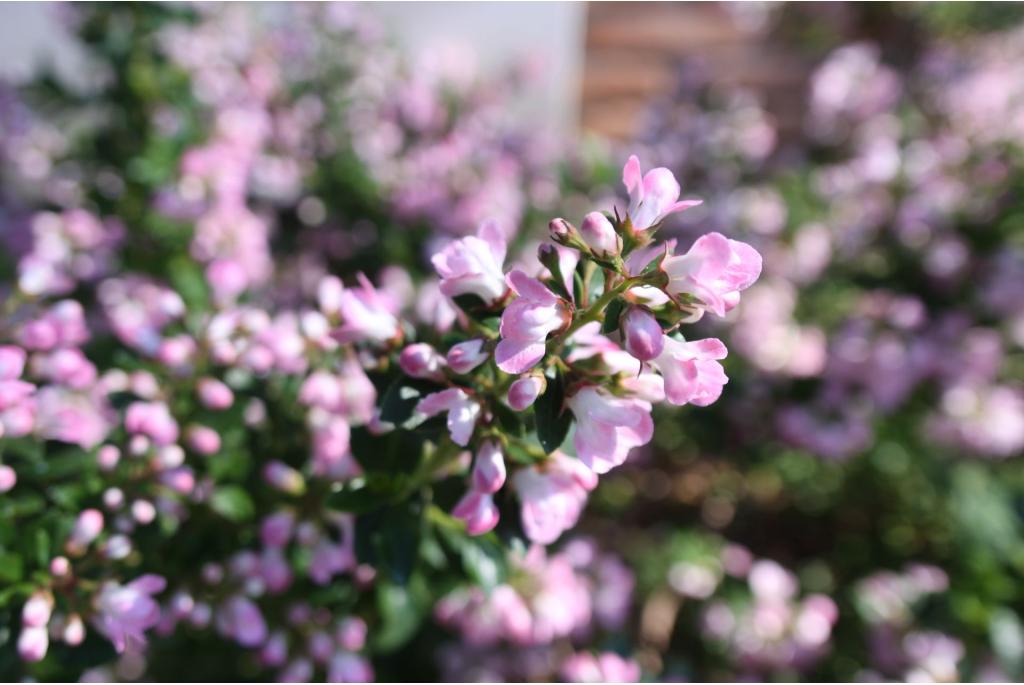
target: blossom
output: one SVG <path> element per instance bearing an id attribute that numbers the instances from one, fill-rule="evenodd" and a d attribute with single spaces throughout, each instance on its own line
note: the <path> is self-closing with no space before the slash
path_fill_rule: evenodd
<path id="1" fill-rule="evenodd" d="M 506 478 L 506 469 L 503 454 L 499 445 L 491 440 L 482 444 L 476 455 L 472 473 L 473 488 L 484 493 L 493 493 L 498 491 L 504 483 Z"/>
<path id="2" fill-rule="evenodd" d="M 652 405 L 644 400 L 632 398 L 618 398 L 596 386 L 585 386 L 566 402 L 576 418 L 577 426 L 574 437 L 574 444 L 580 460 L 599 475 L 624 462 L 632 448 L 646 444 L 653 437 L 653 422 L 650 415 Z"/>
<path id="3" fill-rule="evenodd" d="M 518 270 L 509 273 L 507 279 L 509 286 L 519 295 L 503 312 L 500 324 L 500 333 L 502 337 L 495 350 L 495 360 L 500 369 L 511 374 L 523 373 L 538 363 L 544 356 L 546 349 L 545 341 L 549 334 L 568 325 L 571 319 L 570 311 L 567 303 L 559 298 L 539 281 Z"/>
<path id="4" fill-rule="evenodd" d="M 344 289 L 338 296 L 337 306 L 343 325 L 332 334 L 340 342 L 368 342 L 383 344 L 391 341 L 400 335 L 399 322 L 395 315 L 397 307 L 392 299 L 378 291 L 364 274 L 357 275 L 360 287 Z"/>
<path id="5" fill-rule="evenodd" d="M 630 197 L 628 213 L 633 229 L 638 231 L 647 229 L 657 224 L 669 215 L 700 204 L 701 200 L 678 201 L 681 190 L 679 184 L 670 170 L 663 167 L 658 167 L 643 174 L 637 156 L 631 155 L 623 169 L 623 180 Z"/>
<path id="6" fill-rule="evenodd" d="M 453 242 L 432 257 L 431 261 L 441 279 L 440 288 L 444 295 L 453 298 L 465 295 L 474 295 L 480 298 L 487 304 L 492 304 L 503 298 L 507 291 L 502 267 L 507 249 L 506 238 L 496 222 L 488 221 L 480 224 L 476 236 L 469 236 Z"/>
<path id="7" fill-rule="evenodd" d="M 155 626 L 160 619 L 160 608 L 152 596 L 162 592 L 167 583 L 160 575 L 146 574 L 125 585 L 110 581 L 104 584 L 94 601 L 97 613 L 94 619 L 97 629 L 112 641 L 117 652 L 124 652 L 130 643 L 145 643 L 145 631 Z"/>
<path id="8" fill-rule="evenodd" d="M 762 267 L 762 256 L 748 244 L 727 238 L 720 233 L 712 232 L 700 237 L 685 255 L 675 255 L 666 257 L 661 266 L 670 279 L 665 289 L 671 296 L 691 295 L 697 298 L 716 315 L 723 316 L 739 302 L 740 292 L 754 283 L 760 275 Z"/>
<path id="9" fill-rule="evenodd" d="M 474 489 L 470 489 L 466 494 L 457 504 L 452 511 L 453 516 L 462 520 L 466 523 L 467 532 L 471 535 L 480 535 L 493 529 L 499 520 L 499 514 L 491 494 Z"/>
<path id="10" fill-rule="evenodd" d="M 706 407 L 718 399 L 728 379 L 721 364 L 717 361 L 726 357 L 727 353 L 726 347 L 719 339 L 711 338 L 688 342 L 682 342 L 664 335 L 664 349 L 652 363 L 661 373 L 664 379 L 666 399 L 674 405 L 692 404 Z"/>
<path id="11" fill-rule="evenodd" d="M 425 343 L 415 343 L 405 347 L 399 357 L 399 365 L 405 374 L 414 378 L 438 379 L 443 378 L 442 368 L 447 361 L 433 347 Z"/>
<path id="12" fill-rule="evenodd" d="M 485 340 L 481 339 L 472 339 L 453 345 L 447 353 L 446 358 L 448 365 L 455 373 L 464 374 L 468 373 L 488 359 L 489 353 L 484 347 Z"/>
<path id="13" fill-rule="evenodd" d="M 545 545 L 554 542 L 562 533 L 575 525 L 587 501 L 587 493 L 597 485 L 597 476 L 580 461 L 555 451 L 545 463 L 520 469 L 514 474 L 512 482 L 521 502 L 521 519 L 525 534 L 531 541 Z"/>
<path id="14" fill-rule="evenodd" d="M 507 401 L 510 407 L 518 411 L 522 411 L 530 407 L 544 391 L 546 387 L 546 380 L 544 376 L 539 374 L 530 374 L 517 379 L 509 388 Z"/>
<path id="15" fill-rule="evenodd" d="M 595 256 L 604 258 L 618 255 L 622 249 L 622 240 L 607 217 L 603 213 L 594 211 L 585 216 L 579 230 L 580 236 Z"/>
<path id="16" fill-rule="evenodd" d="M 664 335 L 660 324 L 650 311 L 642 307 L 632 306 L 627 311 L 622 320 L 622 329 L 625 347 L 627 352 L 640 361 L 649 361 L 657 357 L 662 353 L 664 346 Z"/>
<path id="17" fill-rule="evenodd" d="M 416 412 L 427 417 L 432 417 L 443 411 L 448 411 L 447 426 L 453 441 L 460 446 L 467 446 L 477 419 L 481 411 L 481 405 L 473 399 L 462 388 L 451 388 L 430 394 L 423 398 L 416 406 Z"/>
<path id="18" fill-rule="evenodd" d="M 146 435 L 158 445 L 168 445 L 173 443 L 178 439 L 179 428 L 177 423 L 171 414 L 166 404 L 159 402 L 133 402 L 127 409 L 124 421 L 127 432 Z"/>
<path id="19" fill-rule="evenodd" d="M 561 668 L 561 676 L 568 682 L 588 683 L 609 682 L 638 682 L 641 674 L 640 666 L 634 661 L 623 657 L 613 652 L 607 652 L 596 654 L 583 652 L 571 655 L 563 664 Z"/>

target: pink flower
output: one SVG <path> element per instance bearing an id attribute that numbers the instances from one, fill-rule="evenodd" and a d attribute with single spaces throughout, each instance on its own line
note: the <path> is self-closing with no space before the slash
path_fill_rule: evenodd
<path id="1" fill-rule="evenodd" d="M 476 295 L 489 305 L 503 298 L 507 291 L 502 266 L 505 258 L 507 246 L 503 232 L 495 222 L 488 221 L 481 224 L 475 236 L 469 236 L 453 242 L 432 257 L 431 261 L 441 279 L 440 288 L 443 294 L 452 298 L 464 295 Z"/>
<path id="2" fill-rule="evenodd" d="M 663 261 L 662 268 L 670 278 L 666 290 L 671 296 L 691 295 L 699 299 L 704 305 L 718 316 L 722 316 L 739 302 L 740 292 L 754 283 L 760 275 L 762 267 L 762 256 L 751 246 L 743 242 L 729 239 L 716 231 L 700 237 L 685 255 L 669 256 Z"/>
<path id="3" fill-rule="evenodd" d="M 145 631 L 156 625 L 160 617 L 159 606 L 152 596 L 161 593 L 166 585 L 165 579 L 158 575 L 146 574 L 125 585 L 110 581 L 104 584 L 94 601 L 97 613 L 94 619 L 97 629 L 109 639 L 119 653 L 124 652 L 130 643 L 145 644 Z"/>
<path id="4" fill-rule="evenodd" d="M 8 345 L 0 346 L 0 381 L 14 380 L 19 378 L 22 375 L 26 358 L 26 352 L 20 347 Z"/>
<path id="5" fill-rule="evenodd" d="M 206 377 L 200 379 L 197 383 L 197 393 L 200 401 L 206 408 L 214 410 L 225 410 L 231 407 L 234 401 L 234 395 L 230 388 L 222 382 L 213 378 Z"/>
<path id="6" fill-rule="evenodd" d="M 372 666 L 366 658 L 349 652 L 342 651 L 337 653 L 332 657 L 328 666 L 328 682 L 335 683 L 364 683 L 373 681 L 374 675 Z"/>
<path id="7" fill-rule="evenodd" d="M 555 451 L 546 463 L 521 469 L 514 474 L 512 482 L 521 502 L 521 519 L 525 534 L 531 541 L 545 545 L 554 542 L 562 533 L 575 525 L 587 501 L 587 493 L 597 485 L 597 476 L 580 461 Z"/>
<path id="8" fill-rule="evenodd" d="M 461 388 L 452 388 L 431 394 L 423 398 L 417 405 L 415 411 L 429 418 L 443 411 L 448 411 L 447 426 L 453 442 L 461 446 L 466 446 L 473 432 L 476 421 L 481 411 L 480 404 L 474 400 Z"/>
<path id="9" fill-rule="evenodd" d="M 491 494 L 471 488 L 457 504 L 452 511 L 453 516 L 465 522 L 467 532 L 471 535 L 480 535 L 493 529 L 499 521 L 499 513 L 495 505 Z"/>
<path id="10" fill-rule="evenodd" d="M 638 231 L 647 229 L 657 224 L 669 215 L 700 204 L 701 200 L 679 201 L 680 186 L 671 171 L 663 167 L 658 167 L 643 174 L 637 156 L 631 155 L 623 169 L 623 180 L 630 197 L 628 213 L 633 229 Z"/>
<path id="11" fill-rule="evenodd" d="M 495 493 L 502 487 L 506 479 L 506 468 L 502 451 L 499 445 L 491 440 L 483 443 L 477 453 L 472 472 L 472 483 L 474 489 L 484 493 Z"/>
<path id="12" fill-rule="evenodd" d="M 487 360 L 489 354 L 484 348 L 484 339 L 473 339 L 452 345 L 447 354 L 447 363 L 452 370 L 459 374 L 466 374 Z"/>
<path id="13" fill-rule="evenodd" d="M 399 364 L 402 370 L 409 376 L 414 378 L 443 379 L 442 368 L 446 363 L 444 358 L 427 343 L 415 343 L 405 347 L 399 357 Z"/>
<path id="14" fill-rule="evenodd" d="M 509 388 L 507 401 L 510 407 L 517 411 L 523 411 L 531 406 L 544 391 L 546 387 L 546 380 L 542 374 L 531 374 L 517 379 Z"/>
<path id="15" fill-rule="evenodd" d="M 543 358 L 546 349 L 545 342 L 549 334 L 568 325 L 571 320 L 571 314 L 567 303 L 549 290 L 538 280 L 529 276 L 518 270 L 509 273 L 507 279 L 509 286 L 519 295 L 503 312 L 500 325 L 501 338 L 495 350 L 495 359 L 499 368 L 510 374 L 523 373 L 535 365 Z"/>
<path id="16" fill-rule="evenodd" d="M 261 646 L 267 638 L 267 626 L 260 610 L 251 600 L 243 596 L 235 595 L 219 608 L 217 615 L 217 626 L 222 633 L 232 638 L 240 645 L 251 648 Z"/>
<path id="17" fill-rule="evenodd" d="M 664 377 L 666 399 L 671 403 L 677 405 L 692 404 L 699 406 L 708 406 L 720 397 L 723 386 L 729 381 L 721 364 L 717 360 L 727 357 L 727 350 L 720 340 L 712 338 L 688 342 L 681 342 L 665 335 L 663 352 L 652 362 Z"/>
<path id="18" fill-rule="evenodd" d="M 396 305 L 390 298 L 376 290 L 363 273 L 357 275 L 360 287 L 345 289 L 338 295 L 338 309 L 343 325 L 332 334 L 340 342 L 371 342 L 377 344 L 385 344 L 398 337 L 401 331 L 396 315 Z"/>
<path id="19" fill-rule="evenodd" d="M 651 403 L 638 399 L 617 398 L 597 386 L 586 386 L 568 399 L 567 404 L 577 420 L 574 442 L 580 460 L 600 475 L 624 462 L 632 448 L 646 444 L 653 437 L 653 422 L 650 415 Z"/>
<path id="20" fill-rule="evenodd" d="M 619 682 L 638 682 L 641 674 L 640 666 L 631 659 L 627 659 L 613 652 L 606 652 L 598 655 L 582 652 L 570 656 L 563 664 L 561 668 L 561 675 L 567 682 L 590 683 Z"/>
<path id="21" fill-rule="evenodd" d="M 641 361 L 650 361 L 661 354 L 664 346 L 662 328 L 651 311 L 642 307 L 630 306 L 622 320 L 622 330 L 626 352 Z"/>
<path id="22" fill-rule="evenodd" d="M 147 435 L 156 445 L 168 445 L 177 441 L 179 433 L 179 426 L 171 414 L 166 404 L 159 402 L 135 402 L 128 406 L 125 417 L 125 428 L 130 433 Z"/>

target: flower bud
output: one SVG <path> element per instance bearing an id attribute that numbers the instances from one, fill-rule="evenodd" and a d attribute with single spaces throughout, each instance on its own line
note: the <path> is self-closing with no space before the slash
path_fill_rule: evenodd
<path id="1" fill-rule="evenodd" d="M 305 490 L 305 482 L 301 474 L 296 470 L 279 461 L 268 462 L 263 471 L 264 478 L 268 484 L 281 491 L 290 494 L 297 495 L 302 494 Z"/>
<path id="2" fill-rule="evenodd" d="M 249 285 L 249 279 L 244 269 L 238 262 L 228 259 L 216 259 L 207 268 L 205 276 L 217 302 L 226 303 L 234 301 Z"/>
<path id="3" fill-rule="evenodd" d="M 555 242 L 565 246 L 581 250 L 586 250 L 586 245 L 582 239 L 577 228 L 565 219 L 559 218 L 549 221 L 549 230 L 551 238 Z"/>
<path id="4" fill-rule="evenodd" d="M 580 227 L 580 234 L 583 240 L 595 255 L 599 257 L 608 257 L 620 255 L 622 247 L 622 239 L 617 234 L 611 222 L 602 212 L 594 211 L 586 215 Z"/>
<path id="5" fill-rule="evenodd" d="M 484 493 L 495 493 L 502 487 L 506 478 L 506 469 L 502 452 L 498 444 L 489 441 L 484 443 L 478 451 L 474 465 L 472 475 L 473 488 Z"/>
<path id="6" fill-rule="evenodd" d="M 222 382 L 216 379 L 207 377 L 199 380 L 197 384 L 197 391 L 200 401 L 206 408 L 214 410 L 225 410 L 231 407 L 234 401 L 234 395 L 230 388 Z"/>
<path id="7" fill-rule="evenodd" d="M 480 535 L 493 529 L 499 520 L 499 513 L 491 495 L 471 489 L 459 502 L 452 511 L 453 516 L 465 521 L 467 532 L 471 535 Z"/>
<path id="8" fill-rule="evenodd" d="M 472 339 L 452 346 L 447 353 L 447 362 L 449 366 L 455 373 L 462 374 L 468 373 L 488 359 L 489 354 L 484 348 L 484 339 Z"/>
<path id="9" fill-rule="evenodd" d="M 22 375 L 26 358 L 26 353 L 22 348 L 15 346 L 5 345 L 0 347 L 0 380 L 13 380 L 17 379 Z"/>
<path id="10" fill-rule="evenodd" d="M 337 627 L 335 634 L 335 638 L 340 646 L 344 649 L 351 651 L 357 651 L 362 649 L 365 645 L 368 630 L 365 621 L 358 617 L 349 617 L 342 620 Z"/>
<path id="11" fill-rule="evenodd" d="M 154 505 L 147 500 L 140 499 L 133 502 L 131 508 L 132 516 L 140 525 L 147 525 L 155 519 L 156 515 L 156 509 Z"/>
<path id="12" fill-rule="evenodd" d="M 13 468 L 8 465 L 0 464 L 0 493 L 5 493 L 11 490 L 16 485 L 17 479 L 16 473 Z"/>
<path id="13" fill-rule="evenodd" d="M 318 302 L 321 312 L 330 317 L 339 315 L 342 303 L 344 287 L 341 281 L 338 277 L 331 275 L 323 277 L 319 284 L 317 294 Z"/>
<path id="14" fill-rule="evenodd" d="M 218 452 L 221 446 L 221 441 L 219 433 L 214 429 L 207 426 L 198 425 L 194 425 L 189 427 L 186 433 L 186 440 L 189 447 L 196 453 L 206 456 L 214 454 Z"/>
<path id="15" fill-rule="evenodd" d="M 54 605 L 54 600 L 52 595 L 46 591 L 40 590 L 33 593 L 23 606 L 21 619 L 24 626 L 29 627 L 44 627 L 49 623 Z"/>
<path id="16" fill-rule="evenodd" d="M 109 471 L 115 468 L 120 459 L 121 454 L 119 449 L 116 446 L 108 444 L 101 447 L 97 452 L 97 462 L 100 469 L 105 471 Z"/>
<path id="17" fill-rule="evenodd" d="M 427 379 L 439 377 L 444 360 L 430 345 L 423 343 L 415 343 L 405 347 L 399 357 L 399 364 L 403 371 L 410 377 Z"/>
<path id="18" fill-rule="evenodd" d="M 84 641 L 86 628 L 80 614 L 75 613 L 68 616 L 64 623 L 62 631 L 62 638 L 65 643 L 71 646 L 78 646 Z"/>
<path id="19" fill-rule="evenodd" d="M 71 568 L 69 560 L 63 556 L 56 556 L 50 562 L 49 567 L 51 575 L 57 578 L 62 578 L 70 574 Z"/>
<path id="20" fill-rule="evenodd" d="M 68 553 L 74 556 L 79 556 L 84 553 L 87 547 L 98 537 L 104 526 L 104 518 L 101 512 L 95 509 L 86 509 L 80 513 L 73 527 L 65 547 Z"/>
<path id="21" fill-rule="evenodd" d="M 511 386 L 508 392 L 507 402 L 511 408 L 518 411 L 522 411 L 530 407 L 546 388 L 546 379 L 541 374 L 531 374 L 517 379 Z"/>
<path id="22" fill-rule="evenodd" d="M 49 643 L 48 630 L 44 627 L 23 627 L 17 643 L 17 647 L 19 655 L 24 661 L 31 662 L 37 662 L 42 660 L 48 651 Z"/>
<path id="23" fill-rule="evenodd" d="M 652 313 L 644 307 L 632 306 L 627 311 L 622 320 L 622 331 L 627 352 L 640 361 L 649 361 L 660 355 L 664 347 L 664 335 L 661 327 Z"/>

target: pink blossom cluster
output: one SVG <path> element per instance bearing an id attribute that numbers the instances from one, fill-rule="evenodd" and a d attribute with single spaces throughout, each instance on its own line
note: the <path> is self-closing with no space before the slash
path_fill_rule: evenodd
<path id="1" fill-rule="evenodd" d="M 652 403 L 705 406 L 717 400 L 727 379 L 720 361 L 726 356 L 725 346 L 717 339 L 687 341 L 676 333 L 680 324 L 700 319 L 707 310 L 721 317 L 739 302 L 740 293 L 756 281 L 761 269 L 761 256 L 748 245 L 714 232 L 702 237 L 686 252 L 677 252 L 674 242 L 653 243 L 653 232 L 665 217 L 700 203 L 680 200 L 680 186 L 669 170 L 658 168 L 642 173 L 637 157 L 630 158 L 622 173 L 631 200 L 623 216 L 611 218 L 597 211 L 587 215 L 579 230 L 563 218 L 550 222 L 551 237 L 558 246 L 542 245 L 537 254 L 541 266 L 506 269 L 507 243 L 494 223 L 483 223 L 476 234 L 452 242 L 432 257 L 442 293 L 451 299 L 472 336 L 454 344 L 445 355 L 424 342 L 406 346 L 400 359 L 405 373 L 443 386 L 418 402 L 415 413 L 423 420 L 444 413 L 452 442 L 476 452 L 469 491 L 452 512 L 475 535 L 494 529 L 500 517 L 496 495 L 508 482 L 521 502 L 521 524 L 528 539 L 546 545 L 574 525 L 598 476 L 623 463 L 632 449 L 650 442 L 653 432 Z M 549 456 L 510 468 L 507 455 L 525 447 L 495 432 L 499 403 L 515 412 L 533 411 L 557 383 L 560 392 L 553 416 L 574 419 L 573 457 L 548 447 Z M 476 321 L 489 313 L 500 318 L 497 333 Z M 598 272 L 604 279 L 599 289 L 589 282 Z M 613 302 L 619 309 L 612 315 L 605 311 Z"/>

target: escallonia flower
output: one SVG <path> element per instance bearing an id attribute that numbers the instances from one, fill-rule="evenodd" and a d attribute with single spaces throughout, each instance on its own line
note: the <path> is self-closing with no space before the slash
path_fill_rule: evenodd
<path id="1" fill-rule="evenodd" d="M 716 315 L 722 316 L 739 303 L 741 291 L 752 285 L 759 278 L 762 268 L 762 256 L 751 246 L 741 241 L 729 239 L 716 231 L 700 237 L 685 255 L 669 255 L 663 260 L 661 268 L 669 278 L 665 290 L 672 297 L 693 296 Z"/>
<path id="2" fill-rule="evenodd" d="M 577 421 L 574 443 L 579 459 L 597 474 L 602 474 L 623 463 L 632 449 L 648 443 L 653 436 L 653 422 L 651 416 L 651 403 L 641 399 L 616 397 L 600 386 L 586 385 L 565 402 Z"/>
<path id="3" fill-rule="evenodd" d="M 528 276 L 520 270 L 514 270 L 507 276 L 507 282 L 517 296 L 506 308 L 501 317 L 500 330 L 501 338 L 495 350 L 495 360 L 501 370 L 511 374 L 520 374 L 535 366 L 545 356 L 547 335 L 569 326 L 573 318 L 569 303 L 556 295 L 537 279 Z"/>
<path id="4" fill-rule="evenodd" d="M 682 189 L 671 171 L 663 167 L 654 168 L 643 175 L 638 157 L 632 154 L 624 166 L 622 179 L 629 194 L 630 202 L 627 212 L 633 231 L 643 231 L 657 225 L 669 215 L 701 204 L 702 200 L 678 200 Z"/>
<path id="5" fill-rule="evenodd" d="M 469 236 L 453 242 L 432 257 L 432 263 L 441 279 L 440 291 L 451 299 L 470 294 L 479 298 L 487 305 L 493 305 L 505 297 L 507 290 L 504 273 L 502 269 L 507 249 L 506 238 L 499 225 L 491 220 L 481 224 L 475 236 Z"/>

